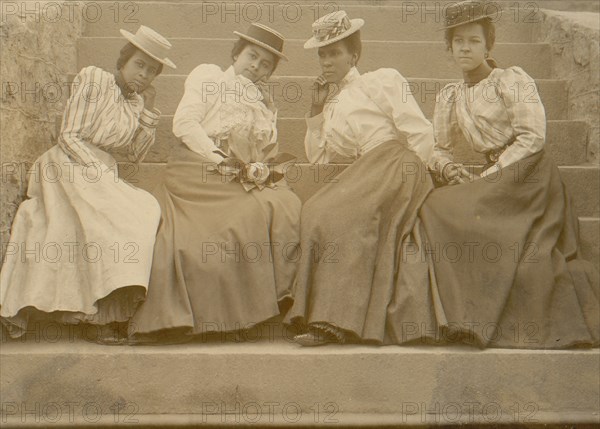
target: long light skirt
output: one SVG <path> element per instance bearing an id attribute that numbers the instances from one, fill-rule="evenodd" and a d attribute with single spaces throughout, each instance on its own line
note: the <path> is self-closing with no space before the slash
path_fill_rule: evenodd
<path id="1" fill-rule="evenodd" d="M 0 295 L 0 315 L 11 336 L 18 337 L 26 332 L 29 318 L 42 312 L 49 318 L 68 323 L 87 322 L 97 324 L 127 321 L 144 298 L 149 279 L 155 235 L 160 218 L 160 207 L 152 195 L 125 182 L 112 170 L 95 166 L 86 168 L 74 162 L 56 145 L 36 161 L 29 179 L 28 197 L 19 207 L 12 225 L 11 239 L 6 248 L 6 254 L 1 274 Z"/>

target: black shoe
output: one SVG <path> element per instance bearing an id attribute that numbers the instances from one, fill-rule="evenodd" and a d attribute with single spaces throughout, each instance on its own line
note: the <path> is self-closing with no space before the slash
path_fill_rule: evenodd
<path id="1" fill-rule="evenodd" d="M 338 343 L 337 339 L 333 335 L 323 332 L 313 332 L 315 331 L 307 333 L 294 336 L 294 341 L 302 346 L 307 347 L 311 347 L 323 345 L 331 343 Z"/>

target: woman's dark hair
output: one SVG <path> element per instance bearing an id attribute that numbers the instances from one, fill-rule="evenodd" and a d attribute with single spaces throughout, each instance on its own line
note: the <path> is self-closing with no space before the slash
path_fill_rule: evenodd
<path id="1" fill-rule="evenodd" d="M 357 54 L 357 59 L 355 65 L 357 64 L 360 58 L 362 50 L 362 45 L 360 33 L 360 30 L 341 40 L 344 44 L 350 54 Z"/>
<path id="2" fill-rule="evenodd" d="M 241 38 L 235 42 L 233 48 L 231 52 L 231 57 L 232 61 L 236 62 L 236 57 L 240 55 L 240 54 L 244 49 L 247 45 L 254 44 L 246 39 Z M 273 67 L 269 74 L 271 74 L 275 71 L 279 63 L 280 59 L 279 55 L 273 54 Z M 254 45 L 257 46 L 259 45 Z"/>
<path id="3" fill-rule="evenodd" d="M 491 18 L 485 18 L 474 22 L 482 27 L 485 39 L 486 49 L 487 47 L 488 51 L 492 49 L 495 43 L 495 26 Z M 445 40 L 448 50 L 452 50 L 452 41 L 454 30 L 459 27 L 453 27 L 445 30 Z"/>
<path id="4" fill-rule="evenodd" d="M 140 50 L 136 46 L 129 42 L 123 46 L 123 47 L 120 51 L 120 55 L 117 61 L 116 65 L 118 70 L 125 66 L 125 65 L 137 50 Z M 157 76 L 162 72 L 163 68 L 163 64 L 159 62 L 158 68 L 155 76 Z"/>

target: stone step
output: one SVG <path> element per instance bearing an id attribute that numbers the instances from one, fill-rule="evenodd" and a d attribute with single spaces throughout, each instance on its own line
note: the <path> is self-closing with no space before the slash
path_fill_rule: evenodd
<path id="1" fill-rule="evenodd" d="M 547 142 L 546 147 L 554 160 L 559 165 L 578 165 L 586 162 L 587 131 L 588 127 L 584 121 L 560 121 L 547 121 Z M 291 153 L 300 161 L 306 161 L 304 145 L 304 138 L 306 131 L 305 118 L 284 118 L 278 120 L 278 133 L 281 151 Z M 158 128 L 156 142 L 150 149 L 144 161 L 149 162 L 166 162 L 171 147 L 179 143 L 172 131 L 172 116 L 163 116 Z M 456 147 L 455 152 L 456 159 L 462 162 L 473 163 L 480 163 L 484 159 L 483 155 L 473 152 L 465 143 Z"/>
<path id="2" fill-rule="evenodd" d="M 600 271 L 600 219 L 596 218 L 579 218 L 579 231 L 581 250 L 582 255 L 586 260 L 594 262 Z"/>
<path id="3" fill-rule="evenodd" d="M 277 30 L 289 39 L 309 39 L 311 32 L 311 25 L 315 19 L 333 11 L 343 9 L 353 18 L 361 17 L 366 21 L 362 30 L 363 40 L 408 40 L 431 41 L 443 40 L 443 32 L 438 31 L 443 25 L 443 11 L 450 2 L 418 2 L 414 1 L 398 2 L 389 2 L 385 5 L 348 5 L 343 2 L 311 2 L 303 5 L 298 2 L 239 2 L 208 1 L 199 3 L 179 2 L 175 5 L 166 3 L 124 2 L 117 6 L 114 2 L 96 3 L 85 8 L 86 25 L 84 35 L 91 37 L 118 37 L 120 27 L 135 33 L 140 24 L 148 25 L 168 38 L 183 37 L 199 37 L 230 38 L 233 31 L 244 31 L 251 22 L 260 22 Z M 497 40 L 501 42 L 531 42 L 534 28 L 543 20 L 539 10 L 526 2 L 513 2 L 504 6 L 502 10 L 490 9 L 497 27 Z"/>
<path id="4" fill-rule="evenodd" d="M 598 422 L 600 388 L 597 380 L 600 358 L 599 349 L 562 351 L 542 350 L 479 349 L 457 345 L 442 347 L 418 345 L 410 347 L 387 346 L 331 345 L 318 348 L 302 348 L 288 341 L 264 339 L 254 342 L 198 343 L 164 346 L 132 346 L 112 347 L 77 341 L 5 342 L 0 353 L 3 427 L 52 427 L 76 424 L 98 426 L 111 426 L 131 424 L 160 427 L 192 425 L 225 426 L 236 424 L 287 427 L 329 426 L 334 427 L 400 425 L 421 427 L 468 423 L 480 427 L 484 424 L 542 425 L 552 423 L 593 424 Z"/>
<path id="5" fill-rule="evenodd" d="M 575 212 L 579 216 L 596 218 L 600 216 L 600 167 L 596 165 L 594 166 L 565 166 L 559 167 L 562 178 L 573 200 Z"/>
<path id="6" fill-rule="evenodd" d="M 405 76 L 425 78 L 455 79 L 461 78 L 461 73 L 454 63 L 443 42 L 412 41 L 408 42 L 367 40 L 363 42 L 363 51 L 359 64 L 361 71 L 369 71 L 384 67 L 396 68 Z M 172 38 L 173 53 L 168 56 L 179 66 L 174 72 L 167 67 L 163 68 L 165 74 L 175 73 L 187 75 L 193 68 L 202 63 L 214 63 L 226 68 L 232 63 L 230 55 L 235 38 Z M 537 79 L 545 79 L 550 78 L 551 69 L 549 65 L 551 56 L 550 45 L 542 43 L 515 44 L 511 43 L 498 43 L 492 52 L 500 67 L 504 68 L 515 65 L 522 67 L 528 74 Z M 118 37 L 84 37 L 78 40 L 78 68 L 94 65 L 110 70 L 114 69 L 119 51 L 124 44 L 123 39 Z M 280 76 L 316 76 L 320 71 L 316 51 L 303 49 L 301 40 L 290 40 L 286 46 L 286 54 L 291 58 L 289 62 L 281 62 L 275 73 Z"/>
<path id="7" fill-rule="evenodd" d="M 312 92 L 311 88 L 314 81 L 314 76 L 273 76 L 270 83 L 278 111 L 278 118 L 303 117 L 308 110 L 312 100 Z M 568 88 L 565 80 L 539 79 L 535 82 L 546 111 L 547 119 L 568 119 Z M 433 117 L 436 97 L 445 85 L 456 80 L 444 79 L 425 79 L 417 77 L 408 77 L 416 75 L 404 75 L 407 79 L 408 83 L 404 89 L 406 93 L 412 95 L 419 103 L 426 117 Z M 164 114 L 174 114 L 183 95 L 186 75 L 165 75 L 158 77 L 155 81 L 155 86 L 157 91 L 156 104 Z M 522 100 L 529 101 L 536 90 L 533 86 L 516 86 L 511 89 Z M 207 89 L 217 94 L 220 89 L 216 86 L 211 86 Z M 491 85 L 489 89 L 490 97 L 495 97 L 494 89 Z M 495 98 L 490 98 L 491 101 L 501 101 Z"/>
<path id="8" fill-rule="evenodd" d="M 558 10 L 576 10 L 598 12 L 600 9 L 600 4 L 590 0 L 570 0 L 566 2 L 563 0 L 538 0 L 535 5 L 539 8 L 544 8 Z M 337 2 L 326 2 L 335 4 L 338 8 L 342 9 L 348 6 L 400 6 L 411 7 L 412 0 L 344 0 Z M 528 5 L 531 11 L 532 7 L 530 0 L 519 1 L 511 0 L 495 0 L 494 2 L 500 5 L 503 10 L 512 10 L 513 6 L 518 5 L 524 10 Z M 443 7 L 449 4 L 456 3 L 454 0 L 444 0 L 436 1 L 428 0 L 418 1 L 418 7 L 429 6 L 436 3 Z M 161 3 L 175 3 L 180 4 L 181 0 L 144 0 L 143 3 L 150 3 L 154 4 Z M 316 2 L 313 0 L 297 0 L 293 2 L 302 6 L 312 6 Z M 257 0 L 238 0 L 238 3 L 244 4 L 249 3 L 255 3 Z"/>

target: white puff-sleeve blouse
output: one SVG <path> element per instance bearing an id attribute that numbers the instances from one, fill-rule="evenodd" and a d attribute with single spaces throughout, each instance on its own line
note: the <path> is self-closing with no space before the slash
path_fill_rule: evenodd
<path id="1" fill-rule="evenodd" d="M 235 73 L 233 66 L 224 71 L 215 64 L 202 64 L 194 69 L 186 79 L 184 96 L 181 100 L 173 120 L 173 133 L 191 150 L 203 156 L 211 162 L 220 163 L 227 154 L 222 151 L 222 141 L 227 140 L 234 129 L 244 129 L 252 144 L 260 146 L 277 141 L 277 131 L 276 126 L 277 112 L 268 108 L 264 102 L 264 98 L 259 88 L 250 80 Z"/>
<path id="2" fill-rule="evenodd" d="M 431 123 L 426 119 L 411 93 L 407 80 L 395 69 L 381 69 L 361 75 L 356 68 L 352 68 L 339 85 L 339 93 L 328 100 L 321 114 L 306 118 L 308 130 L 305 139 L 305 147 L 308 159 L 311 163 L 328 163 L 337 153 L 345 157 L 357 158 L 384 142 L 396 140 L 401 136 L 406 137 L 409 149 L 413 150 L 424 162 L 429 161 L 433 148 L 433 131 Z"/>

